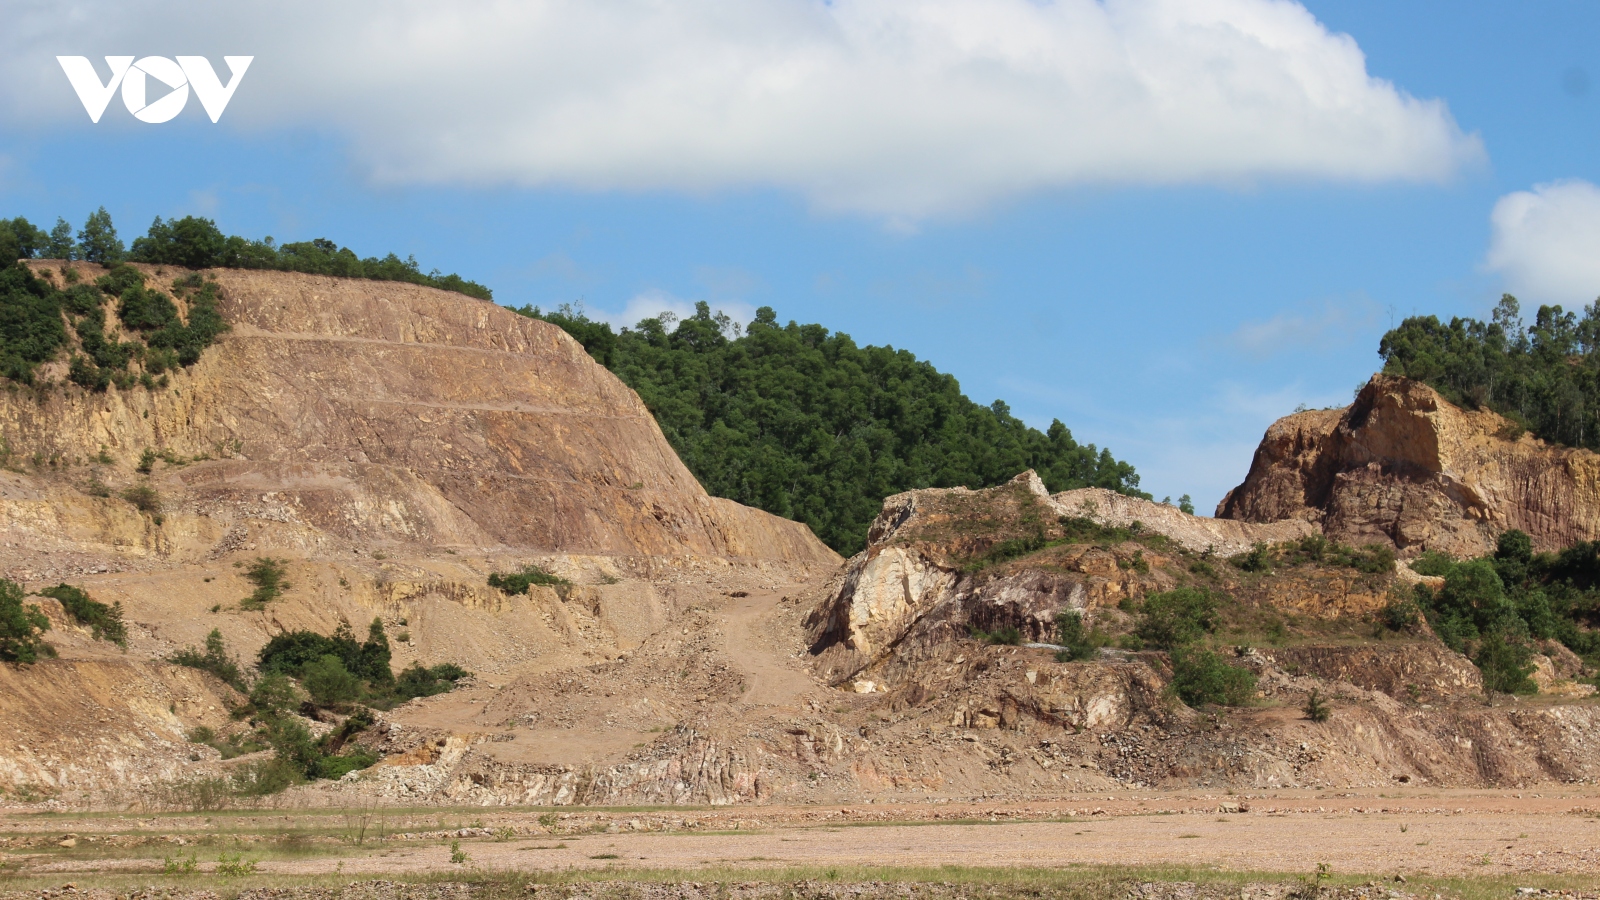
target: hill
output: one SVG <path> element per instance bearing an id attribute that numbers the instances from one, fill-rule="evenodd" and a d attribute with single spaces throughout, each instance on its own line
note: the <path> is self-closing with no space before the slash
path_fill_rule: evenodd
<path id="1" fill-rule="evenodd" d="M 1507 419 L 1508 436 L 1527 430 L 1547 442 L 1600 451 L 1600 302 L 1588 305 L 1580 316 L 1559 306 L 1539 306 L 1532 325 L 1524 325 L 1518 300 L 1505 294 L 1488 322 L 1456 316 L 1446 325 L 1433 316 L 1408 318 L 1383 336 L 1379 350 L 1386 373 L 1427 383 L 1453 404 L 1470 409 L 1490 409 Z"/>
<path id="2" fill-rule="evenodd" d="M 0 751 L 0 790 L 127 796 L 232 770 L 212 748 L 188 740 L 199 726 L 250 744 L 255 726 L 227 714 L 243 700 L 227 682 L 169 661 L 186 647 L 202 648 L 216 629 L 224 656 L 241 659 L 245 688 L 266 679 L 249 665 L 272 637 L 297 630 L 326 635 L 379 620 L 396 669 L 456 663 L 497 687 L 512 679 L 614 660 L 705 602 L 830 572 L 838 561 L 804 526 L 706 494 L 673 453 L 643 403 L 560 329 L 456 293 L 404 283 L 249 270 L 188 271 L 140 264 L 134 268 L 153 287 L 193 278 L 208 286 L 225 328 L 191 365 L 166 371 L 166 382 L 86 388 L 70 381 L 64 351 L 36 365 L 34 384 L 1 391 L 0 578 L 18 583 L 52 626 L 43 636 L 59 656 L 23 666 L 0 662 L 0 729 L 30 735 L 29 744 Z M 457 718 L 477 712 L 469 680 L 462 690 L 392 714 L 393 727 L 447 739 Z M 62 583 L 121 613 L 126 647 L 103 640 L 57 596 Z M 26 273 L 59 293 L 72 272 L 86 285 L 109 273 L 95 264 L 35 260 Z M 517 593 L 492 587 L 488 577 L 531 567 L 552 576 Z M 106 339 L 131 343 L 132 329 L 109 297 L 102 309 Z"/>
<path id="3" fill-rule="evenodd" d="M 619 333 L 569 307 L 550 313 L 527 307 L 519 312 L 562 326 L 637 393 L 656 417 L 671 444 L 708 492 L 802 522 L 838 553 L 851 554 L 865 546 L 868 528 L 883 497 L 913 488 L 959 486 L 978 488 L 1002 483 L 1024 469 L 1034 469 L 1054 491 L 1093 485 L 1144 498 L 1135 468 L 1093 445 L 1081 445 L 1058 419 L 1043 433 L 1015 418 L 1001 400 L 984 407 L 963 396 L 956 380 L 902 349 L 856 345 L 849 336 L 815 325 L 779 324 L 774 310 L 763 307 L 741 335 L 735 324 L 700 302 L 696 314 L 681 321 L 669 317 L 647 319 Z"/>

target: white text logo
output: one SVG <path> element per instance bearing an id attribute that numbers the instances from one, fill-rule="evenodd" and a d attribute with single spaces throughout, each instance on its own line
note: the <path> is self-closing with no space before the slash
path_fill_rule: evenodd
<path id="1" fill-rule="evenodd" d="M 111 78 L 103 84 L 88 58 L 81 56 L 57 56 L 58 60 L 93 122 L 98 122 L 119 86 L 125 106 L 140 121 L 151 123 L 167 122 L 177 116 L 187 104 L 191 86 L 212 121 L 217 122 L 233 95 L 253 56 L 223 56 L 230 71 L 230 81 L 223 86 L 209 60 L 199 56 L 178 56 L 175 60 L 156 55 L 137 59 L 131 56 L 106 56 Z M 165 86 L 169 91 L 155 100 L 147 100 L 150 79 Z"/>

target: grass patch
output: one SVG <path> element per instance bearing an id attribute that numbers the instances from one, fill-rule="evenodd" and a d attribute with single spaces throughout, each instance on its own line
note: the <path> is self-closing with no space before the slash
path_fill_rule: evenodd
<path id="1" fill-rule="evenodd" d="M 377 878 L 413 885 L 467 884 L 472 896 L 492 900 L 525 896 L 530 884 L 581 885 L 608 882 L 627 884 L 663 884 L 696 882 L 701 884 L 830 882 L 843 885 L 882 883 L 926 885 L 919 894 L 932 897 L 976 896 L 1025 900 L 1042 896 L 1087 900 L 1128 895 L 1131 888 L 1144 883 L 1192 883 L 1202 887 L 1235 889 L 1251 883 L 1304 884 L 1315 874 L 1266 871 L 1231 871 L 1184 865 L 1128 866 L 1077 865 L 1061 868 L 935 866 L 903 867 L 824 865 L 771 867 L 754 862 L 747 866 L 725 864 L 694 869 L 613 867 L 532 872 L 477 867 L 424 873 L 382 873 L 361 880 Z M 341 874 L 291 875 L 260 871 L 237 876 L 203 871 L 185 875 L 163 876 L 157 859 L 149 872 L 110 873 L 74 872 L 71 877 L 79 890 L 102 889 L 129 894 L 153 885 L 189 891 L 212 890 L 223 900 L 235 899 L 241 891 L 263 888 L 311 890 L 341 888 L 359 881 Z M 1557 890 L 1592 890 L 1592 877 L 1581 875 L 1497 875 L 1446 877 L 1408 874 L 1407 892 L 1421 896 L 1437 894 L 1462 900 L 1503 900 L 1524 886 Z M 0 875 L 0 889 L 18 892 L 60 888 L 64 872 Z M 1388 872 L 1352 874 L 1330 873 L 1316 882 L 1326 887 L 1358 886 L 1373 879 L 1387 880 Z"/>
<path id="2" fill-rule="evenodd" d="M 496 588 L 508 594 L 526 594 L 531 586 L 554 586 L 571 584 L 568 580 L 550 573 L 535 565 L 529 564 L 519 572 L 503 574 L 499 573 L 491 573 L 487 579 L 488 586 Z"/>

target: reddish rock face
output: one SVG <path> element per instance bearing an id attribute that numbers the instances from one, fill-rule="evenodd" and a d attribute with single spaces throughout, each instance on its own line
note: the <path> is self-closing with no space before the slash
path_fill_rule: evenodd
<path id="1" fill-rule="evenodd" d="M 1499 533 L 1512 528 L 1530 533 L 1538 550 L 1549 550 L 1600 537 L 1600 457 L 1590 451 L 1553 447 L 1526 434 L 1512 441 L 1509 422 L 1491 411 L 1463 411 L 1426 385 L 1401 378 L 1376 374 L 1347 409 L 1302 412 L 1281 419 L 1269 428 L 1255 454 L 1249 474 L 1220 504 L 1216 516 L 1254 523 L 1296 519 L 1319 523 L 1328 537 L 1352 545 L 1387 543 L 1410 555 L 1434 548 L 1462 557 L 1490 552 Z"/>

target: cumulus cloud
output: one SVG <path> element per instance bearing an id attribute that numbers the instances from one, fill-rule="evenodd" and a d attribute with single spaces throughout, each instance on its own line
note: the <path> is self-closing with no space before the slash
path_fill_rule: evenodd
<path id="1" fill-rule="evenodd" d="M 1531 190 L 1507 194 L 1497 202 L 1491 214 L 1492 238 L 1486 261 L 1487 268 L 1502 274 L 1510 291 L 1522 299 L 1538 303 L 1558 303 L 1573 306 L 1593 302 L 1600 293 L 1600 187 L 1583 180 L 1567 180 L 1538 185 Z"/>
<path id="2" fill-rule="evenodd" d="M 54 54 L 254 54 L 256 59 L 222 127 L 302 125 L 336 130 L 375 179 L 404 183 L 501 184 L 596 189 L 700 191 L 752 187 L 792 190 L 822 210 L 859 212 L 897 222 L 966 211 L 1027 192 L 1081 184 L 1247 183 L 1266 178 L 1438 181 L 1483 158 L 1479 139 L 1462 133 L 1442 101 L 1416 98 L 1370 74 L 1355 39 L 1331 31 L 1291 0 L 715 0 L 460 0 L 447 4 L 402 0 L 220 4 L 200 16 L 174 0 L 88 0 L 68 5 L 18 0 L 0 42 L 6 101 L 18 123 L 83 117 Z"/>

